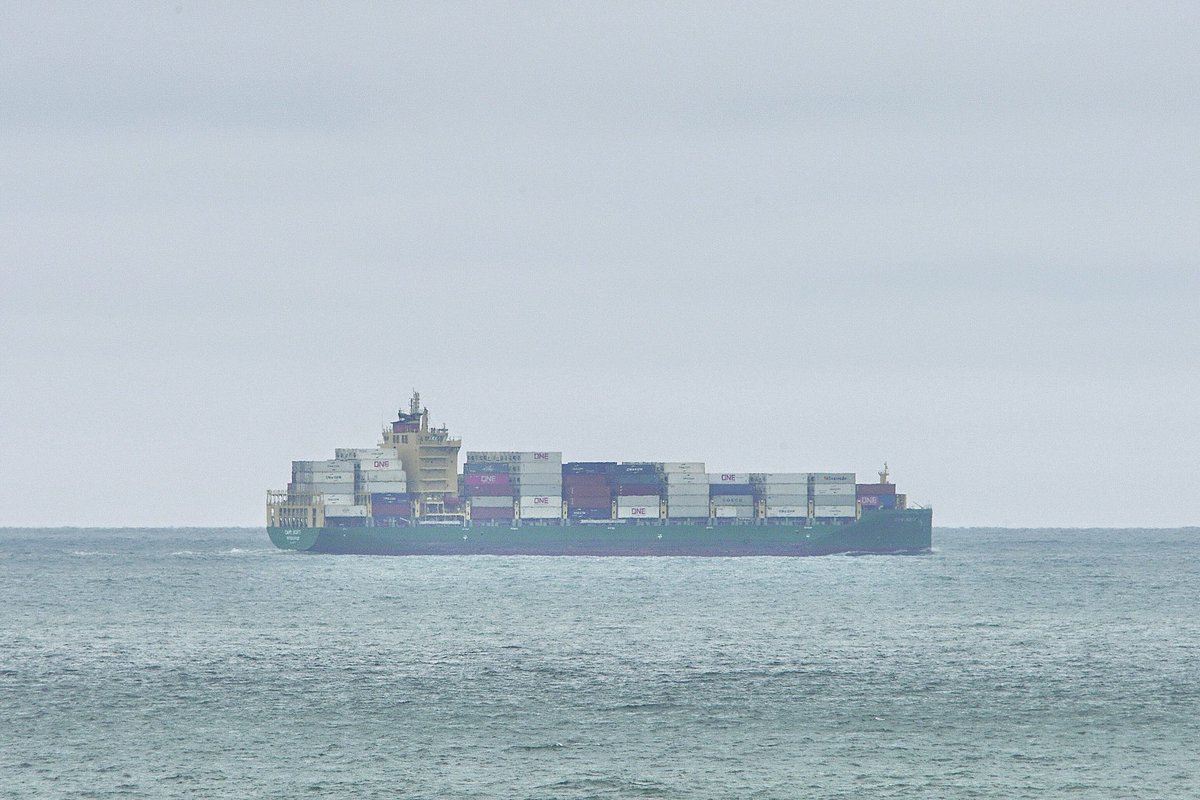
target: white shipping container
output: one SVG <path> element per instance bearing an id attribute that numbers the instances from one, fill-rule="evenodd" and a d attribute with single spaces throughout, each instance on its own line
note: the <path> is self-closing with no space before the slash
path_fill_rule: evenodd
<path id="1" fill-rule="evenodd" d="M 768 506 L 791 506 L 795 505 L 807 507 L 808 499 L 807 494 L 781 494 L 769 493 L 764 495 L 763 499 Z"/>
<path id="2" fill-rule="evenodd" d="M 562 481 L 562 476 L 560 471 L 546 471 L 544 472 L 526 472 L 510 473 L 510 480 L 514 483 L 541 484 L 556 484 L 561 485 Z"/>
<path id="3" fill-rule="evenodd" d="M 347 472 L 319 472 L 309 473 L 297 476 L 308 482 L 319 483 L 328 483 L 332 484 L 341 483 L 346 483 L 353 484 L 354 480 L 354 472 L 352 470 Z"/>
<path id="4" fill-rule="evenodd" d="M 360 470 L 403 470 L 402 463 L 398 458 L 376 458 L 374 459 L 362 459 L 358 460 Z"/>
<path id="5" fill-rule="evenodd" d="M 540 497 L 522 498 L 520 502 L 520 517 L 528 519 L 556 519 L 562 517 L 562 497 L 544 496 Z"/>
<path id="6" fill-rule="evenodd" d="M 510 465 L 510 472 L 517 475 L 557 475 L 561 478 L 562 470 L 561 463 L 549 461 L 547 462 L 523 462 Z"/>
<path id="7" fill-rule="evenodd" d="M 354 494 L 350 493 L 324 493 L 323 496 L 324 503 L 327 505 L 354 505 Z"/>
<path id="8" fill-rule="evenodd" d="M 337 494 L 354 492 L 354 484 L 295 483 L 292 483 L 291 490 L 297 494 L 312 494 L 333 493 Z"/>
<path id="9" fill-rule="evenodd" d="M 727 506 L 722 505 L 714 508 L 714 516 L 724 518 L 754 519 L 754 508 Z"/>
<path id="10" fill-rule="evenodd" d="M 470 501 L 473 508 L 512 508 L 515 500 L 511 497 L 471 497 Z"/>
<path id="11" fill-rule="evenodd" d="M 643 495 L 641 496 L 620 496 L 617 498 L 618 502 L 618 508 L 624 506 L 629 507 L 646 506 L 653 505 L 656 509 L 659 505 L 661 499 L 656 495 Z"/>
<path id="12" fill-rule="evenodd" d="M 618 506 L 617 519 L 659 519 L 659 507 L 657 503 L 653 505 L 627 506 Z"/>
<path id="13" fill-rule="evenodd" d="M 697 484 L 673 484 L 668 486 L 667 490 L 668 496 L 692 496 L 707 497 L 709 493 L 709 485 L 705 483 Z"/>
<path id="14" fill-rule="evenodd" d="M 807 507 L 795 505 L 787 506 L 767 506 L 766 507 L 766 517 L 807 517 Z"/>
<path id="15" fill-rule="evenodd" d="M 559 495 L 563 494 L 561 484 L 541 484 L 527 485 L 523 484 L 516 488 L 516 494 L 520 496 L 526 496 L 531 497 L 536 496 Z"/>
<path id="16" fill-rule="evenodd" d="M 708 483 L 706 474 L 702 473 L 695 473 L 675 472 L 673 473 L 666 473 L 666 480 L 668 484 L 675 485 L 695 484 L 707 487 Z"/>
<path id="17" fill-rule="evenodd" d="M 708 473 L 709 484 L 746 485 L 750 484 L 750 474 L 746 473 Z"/>
<path id="18" fill-rule="evenodd" d="M 342 459 L 358 461 L 381 459 L 396 459 L 399 457 L 397 448 L 340 448 L 335 451 L 338 459 Z"/>
<path id="19" fill-rule="evenodd" d="M 363 505 L 332 505 L 327 503 L 324 507 L 324 512 L 326 517 L 342 518 L 353 517 L 368 517 L 367 506 Z"/>
<path id="20" fill-rule="evenodd" d="M 824 484 L 838 483 L 845 484 L 855 484 L 855 473 L 812 473 L 812 482 Z"/>
<path id="21" fill-rule="evenodd" d="M 738 507 L 753 507 L 755 503 L 754 497 L 749 495 L 713 495 L 712 501 L 720 505 Z"/>
<path id="22" fill-rule="evenodd" d="M 669 473 L 678 473 L 682 474 L 691 473 L 697 473 L 703 475 L 705 471 L 705 466 L 703 462 L 663 462 L 662 467 L 663 471 Z"/>
<path id="23" fill-rule="evenodd" d="M 667 513 L 668 518 L 707 518 L 710 514 L 710 508 L 706 505 L 701 506 L 684 506 L 680 507 L 672 506 L 668 506 Z"/>
<path id="24" fill-rule="evenodd" d="M 843 518 L 856 516 L 856 506 L 852 504 L 850 505 L 814 505 L 814 516 L 824 518 Z"/>
<path id="25" fill-rule="evenodd" d="M 562 456 L 561 452 L 541 451 L 468 451 L 466 455 L 466 462 L 516 463 L 518 464 L 535 463 L 557 464 L 561 471 Z"/>
<path id="26" fill-rule="evenodd" d="M 561 507 L 562 503 L 562 496 L 543 495 L 541 496 L 524 496 L 520 498 L 520 505 L 522 508 L 529 507 L 543 507 L 548 506 Z"/>
<path id="27" fill-rule="evenodd" d="M 338 472 L 353 471 L 355 462 L 351 459 L 331 459 L 333 460 L 313 461 L 293 461 L 293 471 L 302 471 L 306 472 L 319 471 L 336 471 Z"/>
<path id="28" fill-rule="evenodd" d="M 764 492 L 777 493 L 808 494 L 810 484 L 804 483 L 794 483 L 773 482 L 758 484 L 759 489 Z"/>
<path id="29" fill-rule="evenodd" d="M 362 482 L 367 483 L 372 483 L 388 481 L 402 481 L 406 480 L 406 475 L 404 470 L 400 469 L 377 470 L 371 469 L 360 472 Z"/>
<path id="30" fill-rule="evenodd" d="M 813 483 L 813 492 L 814 496 L 847 496 L 854 497 L 856 492 L 854 484 L 834 483 Z"/>
<path id="31" fill-rule="evenodd" d="M 385 482 L 377 482 L 366 484 L 362 487 L 362 491 L 370 493 L 407 493 L 407 485 L 406 481 L 387 481 Z"/>
<path id="32" fill-rule="evenodd" d="M 520 511 L 520 517 L 524 519 L 562 519 L 562 512 L 561 508 L 540 507 L 534 507 L 529 509 L 523 508 Z"/>
<path id="33" fill-rule="evenodd" d="M 756 483 L 771 484 L 807 485 L 809 481 L 809 473 L 759 473 L 757 477 Z"/>

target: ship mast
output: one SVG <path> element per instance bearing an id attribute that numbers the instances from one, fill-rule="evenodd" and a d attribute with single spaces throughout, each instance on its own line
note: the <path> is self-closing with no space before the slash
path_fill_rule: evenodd
<path id="1" fill-rule="evenodd" d="M 889 484 L 889 472 L 886 460 L 883 467 L 883 470 L 878 473 L 879 479 L 880 484 Z"/>

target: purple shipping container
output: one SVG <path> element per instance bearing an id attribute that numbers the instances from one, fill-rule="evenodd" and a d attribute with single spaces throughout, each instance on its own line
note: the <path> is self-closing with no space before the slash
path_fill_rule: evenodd
<path id="1" fill-rule="evenodd" d="M 660 490 L 657 482 L 652 484 L 634 484 L 618 485 L 615 489 L 617 495 L 622 496 L 637 496 L 660 495 Z"/>
<path id="2" fill-rule="evenodd" d="M 870 496 L 882 496 L 889 495 L 893 496 L 897 493 L 895 484 L 856 484 L 856 492 L 859 497 Z"/>
<path id="3" fill-rule="evenodd" d="M 563 493 L 573 498 L 605 498 L 612 494 L 612 490 L 606 486 L 565 486 Z"/>
<path id="4" fill-rule="evenodd" d="M 569 475 L 563 477 L 562 482 L 564 486 L 601 486 L 606 487 L 610 484 L 606 475 Z"/>

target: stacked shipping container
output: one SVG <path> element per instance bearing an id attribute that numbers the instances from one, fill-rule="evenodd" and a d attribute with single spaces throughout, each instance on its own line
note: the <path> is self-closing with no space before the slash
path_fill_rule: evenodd
<path id="1" fill-rule="evenodd" d="M 714 473 L 708 475 L 709 490 L 713 516 L 720 519 L 753 520 L 755 516 L 756 489 L 750 480 L 750 473 Z"/>
<path id="2" fill-rule="evenodd" d="M 896 488 L 894 484 L 856 484 L 856 497 L 860 508 L 864 511 L 896 508 L 897 504 Z"/>
<path id="3" fill-rule="evenodd" d="M 467 453 L 467 462 L 464 466 L 464 482 L 466 494 L 471 503 L 471 519 L 476 520 L 511 520 L 517 517 L 528 520 L 558 520 L 562 518 L 562 466 L 561 453 L 544 451 L 478 451 Z"/>
<path id="4" fill-rule="evenodd" d="M 669 462 L 662 465 L 666 486 L 667 514 L 668 519 L 687 519 L 706 518 L 710 517 L 709 482 L 704 463 L 699 462 Z"/>
<path id="5" fill-rule="evenodd" d="M 756 473 L 751 475 L 751 481 L 758 489 L 762 500 L 764 516 L 769 519 L 786 519 L 795 520 L 807 518 L 809 505 L 809 473 Z"/>
<path id="6" fill-rule="evenodd" d="M 471 520 L 479 521 L 506 520 L 511 521 L 514 517 L 514 490 L 510 476 L 508 462 L 491 462 L 469 461 L 463 467 L 464 498 L 470 503 Z"/>
<path id="7" fill-rule="evenodd" d="M 581 521 L 590 520 L 612 520 L 612 491 L 609 474 L 617 465 L 613 462 L 575 462 L 564 464 L 561 471 L 563 491 L 567 506 L 568 519 Z"/>
<path id="8" fill-rule="evenodd" d="M 816 519 L 845 521 L 857 517 L 855 473 L 814 473 L 811 480 L 812 486 L 813 515 Z"/>
<path id="9" fill-rule="evenodd" d="M 350 459 L 334 459 L 321 461 L 292 461 L 292 480 L 289 486 L 289 495 L 301 498 L 308 498 L 307 502 L 320 502 L 326 525 L 337 527 L 362 526 L 368 513 L 365 505 L 355 505 L 355 462 Z"/>
<path id="10" fill-rule="evenodd" d="M 893 509 L 904 506 L 892 483 L 855 484 L 855 473 L 706 473 L 702 462 L 562 462 L 561 453 L 544 451 L 468 451 L 462 477 L 463 496 L 470 502 L 470 518 L 479 521 L 545 520 L 552 523 L 566 517 L 573 521 L 644 520 L 695 520 L 713 517 L 724 520 L 815 520 L 841 522 L 853 520 L 861 510 Z M 375 525 L 408 525 L 417 516 L 396 448 L 337 448 L 335 460 L 293 462 L 289 494 L 302 502 L 318 503 L 326 525 L 340 527 L 364 526 L 369 518 Z M 459 508 L 458 498 L 447 495 L 447 511 Z"/>
<path id="11" fill-rule="evenodd" d="M 656 520 L 661 518 L 662 478 L 658 465 L 653 463 L 623 463 L 612 467 L 611 480 L 616 498 L 617 519 L 626 520 Z"/>

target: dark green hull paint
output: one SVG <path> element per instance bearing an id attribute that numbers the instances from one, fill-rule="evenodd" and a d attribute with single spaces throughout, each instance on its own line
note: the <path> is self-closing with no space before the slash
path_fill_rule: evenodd
<path id="1" fill-rule="evenodd" d="M 410 527 L 308 528 L 267 528 L 272 542 L 281 549 L 336 554 L 397 555 L 578 555 L 601 556 L 810 556 L 843 553 L 901 554 L 929 552 L 932 542 L 932 511 L 928 509 L 865 512 L 855 524 L 807 527 L 792 524 L 742 525 L 667 524 L 663 525 L 595 524 L 499 526 L 418 525 Z"/>

